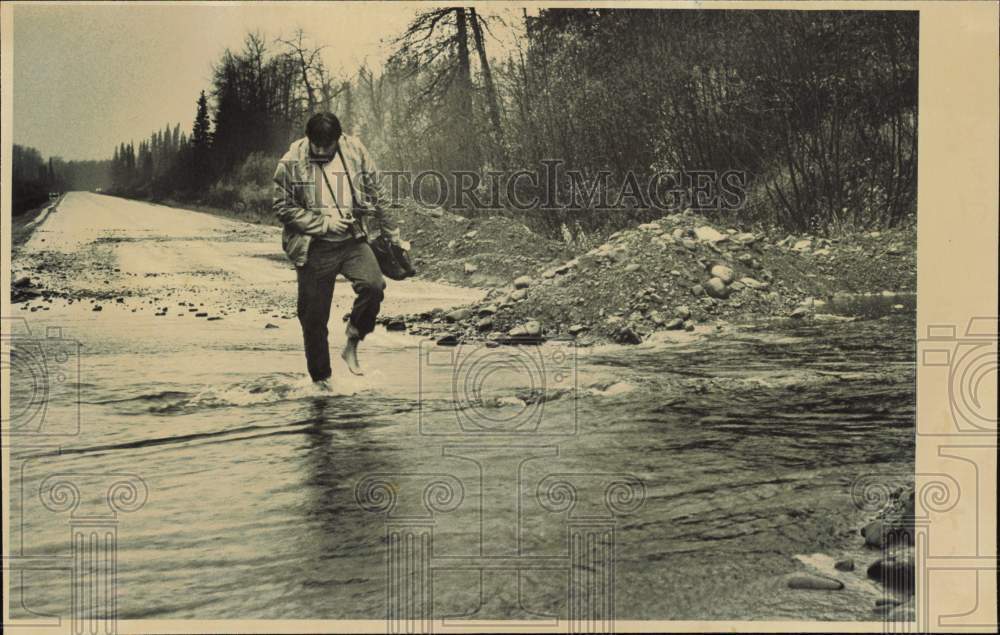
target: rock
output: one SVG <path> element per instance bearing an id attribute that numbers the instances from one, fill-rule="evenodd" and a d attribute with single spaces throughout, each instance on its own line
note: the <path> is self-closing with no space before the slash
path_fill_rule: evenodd
<path id="1" fill-rule="evenodd" d="M 36 289 L 30 288 L 17 288 L 11 290 L 11 302 L 14 303 L 26 302 L 41 297 L 42 293 Z M 71 298 L 69 302 L 73 302 Z M 31 310 L 35 310 L 34 306 Z"/>
<path id="2" fill-rule="evenodd" d="M 216 321 L 224 319 L 220 316 L 214 316 L 206 318 L 209 321 Z"/>
<path id="3" fill-rule="evenodd" d="M 540 323 L 536 320 L 530 320 L 524 324 L 525 334 L 531 337 L 536 337 L 541 335 L 542 328 Z"/>
<path id="4" fill-rule="evenodd" d="M 704 288 L 701 284 L 696 284 L 691 287 L 691 294 L 697 297 L 700 296 L 705 295 L 706 292 Z"/>
<path id="5" fill-rule="evenodd" d="M 649 317 L 652 322 L 658 326 L 662 326 L 666 323 L 663 317 L 659 312 L 654 310 L 650 312 Z"/>
<path id="6" fill-rule="evenodd" d="M 881 583 L 889 589 L 906 592 L 912 592 L 914 588 L 915 558 L 912 547 L 907 546 L 894 549 L 884 558 L 878 560 L 867 569 L 867 577 Z"/>
<path id="7" fill-rule="evenodd" d="M 619 262 L 624 259 L 625 255 L 625 251 L 619 248 L 606 252 L 605 256 L 610 262 L 615 263 Z"/>
<path id="8" fill-rule="evenodd" d="M 98 304 L 93 306 L 92 311 L 102 311 L 103 309 L 104 308 L 100 305 Z"/>
<path id="9" fill-rule="evenodd" d="M 730 284 L 730 289 L 734 292 L 739 291 L 745 288 L 745 285 L 741 282 L 737 280 Z"/>
<path id="10" fill-rule="evenodd" d="M 527 293 L 526 289 L 518 289 L 511 293 L 510 298 L 511 301 L 519 301 L 523 300 L 527 297 Z"/>
<path id="11" fill-rule="evenodd" d="M 672 238 L 676 241 L 680 241 L 685 238 L 685 233 L 683 229 L 679 228 L 675 228 L 671 234 Z"/>
<path id="12" fill-rule="evenodd" d="M 713 265 L 710 270 L 710 274 L 715 277 L 720 279 L 724 284 L 729 285 L 735 280 L 735 272 L 730 267 L 719 264 Z"/>
<path id="13" fill-rule="evenodd" d="M 568 272 L 573 268 L 575 268 L 578 264 L 578 259 L 573 259 L 557 267 L 553 270 L 556 275 L 562 275 Z"/>
<path id="14" fill-rule="evenodd" d="M 751 233 L 738 233 L 731 237 L 736 241 L 741 243 L 745 245 L 751 244 L 757 241 L 758 237 Z"/>
<path id="15" fill-rule="evenodd" d="M 711 242 L 718 242 L 728 237 L 710 226 L 702 226 L 695 229 L 694 233 L 697 239 L 699 240 Z"/>
<path id="16" fill-rule="evenodd" d="M 866 546 L 875 547 L 881 547 L 884 539 L 883 524 L 881 520 L 875 519 L 860 529 L 861 536 L 865 538 L 865 542 Z"/>
<path id="17" fill-rule="evenodd" d="M 913 520 L 915 512 L 915 489 L 913 485 L 905 485 L 900 490 L 897 500 L 901 501 L 900 517 L 900 522 L 905 524 L 909 527 L 913 527 Z"/>
<path id="18" fill-rule="evenodd" d="M 680 318 L 673 318 L 667 322 L 664 326 L 665 329 L 670 330 L 678 330 L 684 328 L 684 320 Z"/>
<path id="19" fill-rule="evenodd" d="M 697 242 L 691 239 L 686 238 L 681 241 L 683 246 L 687 249 L 694 252 L 697 248 Z"/>
<path id="20" fill-rule="evenodd" d="M 511 337 L 523 337 L 527 336 L 527 329 L 523 326 L 517 326 L 510 329 L 507 334 Z"/>
<path id="21" fill-rule="evenodd" d="M 454 240 L 452 240 L 447 243 L 447 248 L 449 251 L 454 250 L 455 246 L 456 248 L 457 242 Z"/>
<path id="22" fill-rule="evenodd" d="M 738 280 L 745 286 L 751 289 L 766 289 L 769 285 L 768 283 L 762 282 L 750 277 L 743 277 Z"/>
<path id="23" fill-rule="evenodd" d="M 794 319 L 802 319 L 811 315 L 811 310 L 804 306 L 799 306 L 794 309 L 788 316 Z"/>
<path id="24" fill-rule="evenodd" d="M 880 548 L 888 544 L 913 544 L 913 537 L 912 526 L 905 525 L 905 517 L 898 522 L 888 523 L 881 519 L 877 519 L 870 522 L 862 528 L 860 533 L 865 539 L 866 546 Z M 912 518 L 912 511 L 909 516 Z"/>
<path id="25" fill-rule="evenodd" d="M 659 232 L 662 228 L 658 223 L 654 222 L 649 222 L 651 223 L 646 223 L 639 225 L 637 229 L 641 231 L 652 231 Z"/>
<path id="26" fill-rule="evenodd" d="M 569 334 L 575 336 L 587 330 L 586 326 L 582 324 L 575 324 L 570 326 L 568 330 Z"/>
<path id="27" fill-rule="evenodd" d="M 532 284 L 532 279 L 528 276 L 520 276 L 514 280 L 513 284 L 516 289 L 524 289 L 528 287 Z"/>
<path id="28" fill-rule="evenodd" d="M 12 283 L 12 287 L 17 288 L 23 288 L 31 286 L 31 279 L 27 276 L 22 276 L 16 280 Z"/>
<path id="29" fill-rule="evenodd" d="M 635 330 L 629 326 L 625 325 L 618 328 L 611 335 L 611 339 L 617 343 L 624 344 L 637 344 L 641 343 L 642 339 L 640 335 Z"/>
<path id="30" fill-rule="evenodd" d="M 475 264 L 467 262 L 464 265 L 464 271 L 466 275 L 469 275 L 476 272 L 478 268 Z"/>
<path id="31" fill-rule="evenodd" d="M 461 308 L 463 309 L 458 309 L 451 312 L 446 315 L 445 319 L 450 322 L 458 322 L 463 321 L 469 318 L 472 314 L 472 310 L 467 308 Z"/>
<path id="32" fill-rule="evenodd" d="M 685 320 L 683 324 L 684 330 L 690 332 L 695 330 L 695 325 L 693 321 L 689 320 Z"/>
<path id="33" fill-rule="evenodd" d="M 848 558 L 835 561 L 834 568 L 839 571 L 843 571 L 847 572 L 855 570 L 855 564 L 854 559 Z"/>
<path id="34" fill-rule="evenodd" d="M 477 329 L 481 331 L 487 331 L 493 328 L 494 321 L 493 317 L 489 316 L 480 319 L 477 323 Z"/>
<path id="35" fill-rule="evenodd" d="M 467 239 L 471 239 L 476 237 L 478 233 L 478 231 L 474 230 L 472 230 L 463 235 L 463 238 Z"/>
<path id="36" fill-rule="evenodd" d="M 264 327 L 266 329 L 275 329 L 280 328 L 279 326 L 272 323 L 266 323 Z"/>
<path id="37" fill-rule="evenodd" d="M 485 317 L 495 315 L 497 308 L 495 305 L 486 305 L 478 309 L 478 317 Z"/>
<path id="38" fill-rule="evenodd" d="M 717 277 L 713 277 L 703 283 L 702 285 L 705 291 L 709 296 L 720 299 L 724 299 L 728 296 L 730 292 L 723 280 Z"/>
<path id="39" fill-rule="evenodd" d="M 628 265 L 627 265 L 624 270 L 626 273 L 638 271 L 641 267 L 638 263 L 632 263 Z"/>
<path id="40" fill-rule="evenodd" d="M 396 318 L 398 319 L 392 319 L 387 322 L 385 326 L 386 330 L 391 331 L 406 331 L 407 326 L 404 320 Z"/>
<path id="41" fill-rule="evenodd" d="M 669 272 L 671 276 L 678 277 L 682 275 L 681 272 L 675 269 Z"/>
<path id="42" fill-rule="evenodd" d="M 885 616 L 886 621 L 916 622 L 915 608 L 912 602 L 908 602 L 899 606 L 893 607 Z"/>
<path id="43" fill-rule="evenodd" d="M 556 274 L 555 270 L 548 270 L 542 273 L 542 277 L 545 279 L 550 279 L 555 278 Z"/>
<path id="44" fill-rule="evenodd" d="M 197 312 L 193 315 L 196 317 L 207 317 L 209 313 L 205 312 Z"/>
<path id="45" fill-rule="evenodd" d="M 691 309 L 685 305 L 682 305 L 677 307 L 675 311 L 675 315 L 683 320 L 690 319 L 691 315 Z"/>
<path id="46" fill-rule="evenodd" d="M 811 247 L 812 241 L 808 239 L 804 239 L 797 241 L 793 244 L 792 249 L 800 252 L 807 250 Z"/>
<path id="47" fill-rule="evenodd" d="M 434 218 L 440 218 L 444 216 L 444 212 L 441 208 L 436 207 L 432 208 L 428 208 L 421 211 L 426 214 Z"/>
<path id="48" fill-rule="evenodd" d="M 436 342 L 437 345 L 442 346 L 456 346 L 459 342 L 458 337 L 453 334 L 448 334 L 439 338 Z"/>
<path id="49" fill-rule="evenodd" d="M 844 584 L 840 580 L 823 576 L 808 574 L 793 574 L 787 578 L 787 586 L 793 589 L 816 590 L 840 590 L 844 588 Z"/>

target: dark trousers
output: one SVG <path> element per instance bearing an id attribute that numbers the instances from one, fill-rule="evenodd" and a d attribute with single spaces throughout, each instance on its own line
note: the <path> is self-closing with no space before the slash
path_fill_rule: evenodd
<path id="1" fill-rule="evenodd" d="M 385 284 L 376 259 L 369 245 L 362 239 L 350 239 L 340 242 L 335 242 L 313 239 L 310 243 L 306 265 L 297 268 L 298 290 L 297 314 L 302 327 L 308 371 L 314 381 L 328 379 L 331 374 L 327 324 L 329 320 L 335 280 L 338 274 L 343 274 L 351 283 L 356 296 L 349 320 L 351 333 L 362 339 L 373 330 L 384 294 Z"/>

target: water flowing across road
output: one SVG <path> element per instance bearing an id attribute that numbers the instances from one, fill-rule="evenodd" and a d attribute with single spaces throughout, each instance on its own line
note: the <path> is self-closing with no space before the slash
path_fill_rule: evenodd
<path id="1" fill-rule="evenodd" d="M 75 298 L 31 303 L 17 328 L 31 330 L 12 371 L 12 417 L 23 433 L 14 440 L 11 468 L 11 554 L 59 560 L 70 555 L 71 512 L 53 503 L 52 477 L 78 479 L 79 509 L 108 509 L 105 481 L 138 476 L 148 494 L 142 506 L 116 515 L 118 612 L 121 619 L 224 618 L 385 618 L 387 601 L 388 522 L 433 525 L 434 614 L 459 618 L 545 619 L 565 616 L 568 569 L 589 566 L 568 559 L 570 527 L 587 521 L 614 528 L 615 610 L 619 619 L 797 619 L 870 620 L 879 589 L 864 579 L 864 567 L 879 554 L 861 549 L 850 489 L 858 475 L 912 473 L 914 445 L 914 311 L 878 311 L 851 321 L 778 322 L 675 335 L 639 346 L 439 347 L 404 334 L 376 331 L 363 345 L 364 378 L 335 367 L 335 395 L 319 395 L 307 380 L 294 308 L 294 272 L 281 259 L 278 232 L 185 210 L 71 192 L 14 260 L 42 285 L 66 290 Z M 12 618 L 64 613 L 73 600 L 66 571 L 38 569 L 11 578 Z M 420 281 L 390 285 L 386 310 L 403 313 L 475 301 L 481 292 Z M 847 588 L 832 592 L 789 590 L 781 576 L 852 556 L 860 570 L 838 574 Z M 334 316 L 346 310 L 352 296 L 347 284 L 338 287 Z M 56 450 L 43 435 L 62 434 Z M 607 488 L 615 479 L 627 492 Z"/>

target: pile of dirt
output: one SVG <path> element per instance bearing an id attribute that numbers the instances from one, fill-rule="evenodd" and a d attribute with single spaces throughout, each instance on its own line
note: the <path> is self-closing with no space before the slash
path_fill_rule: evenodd
<path id="1" fill-rule="evenodd" d="M 440 208 L 426 208 L 407 201 L 394 206 L 389 212 L 400 227 L 402 237 L 411 242 L 411 257 L 420 277 L 459 285 L 485 288 L 505 285 L 512 277 L 533 273 L 546 263 L 555 263 L 572 257 L 574 249 L 566 244 L 541 237 L 522 224 L 510 219 L 501 217 L 468 218 L 451 213 Z"/>
<path id="2" fill-rule="evenodd" d="M 549 245 L 537 236 L 515 236 L 509 224 L 486 230 L 486 222 L 447 216 L 448 232 L 424 244 L 419 263 L 424 270 L 448 272 L 454 280 L 459 262 L 485 263 L 485 279 L 505 276 L 506 284 L 493 289 L 482 303 L 453 310 L 382 318 L 388 328 L 439 337 L 442 344 L 479 339 L 505 344 L 566 336 L 637 344 L 656 330 L 693 329 L 699 323 L 779 316 L 805 318 L 835 294 L 915 291 L 916 262 L 914 229 L 860 233 L 835 239 L 809 236 L 779 236 L 714 227 L 701 216 L 690 213 L 675 214 L 611 235 L 606 243 L 574 258 L 568 245 Z M 570 256 L 553 264 L 552 256 Z M 534 249 L 522 251 L 522 245 L 530 245 Z"/>

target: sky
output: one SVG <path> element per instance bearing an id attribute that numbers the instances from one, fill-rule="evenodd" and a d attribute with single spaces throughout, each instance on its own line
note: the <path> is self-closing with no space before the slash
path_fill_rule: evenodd
<path id="1" fill-rule="evenodd" d="M 45 157 L 58 156 L 66 160 L 110 158 L 116 145 L 123 141 L 139 141 L 169 123 L 190 132 L 199 92 L 210 88 L 211 67 L 226 48 L 239 49 L 246 34 L 257 29 L 273 40 L 302 28 L 315 43 L 329 45 L 323 55 L 328 68 L 341 77 L 351 74 L 363 63 L 378 69 L 389 53 L 388 42 L 401 33 L 417 11 L 428 6 L 415 3 L 238 3 L 214 3 L 14 4 L 13 9 L 13 143 L 36 147 Z"/>

